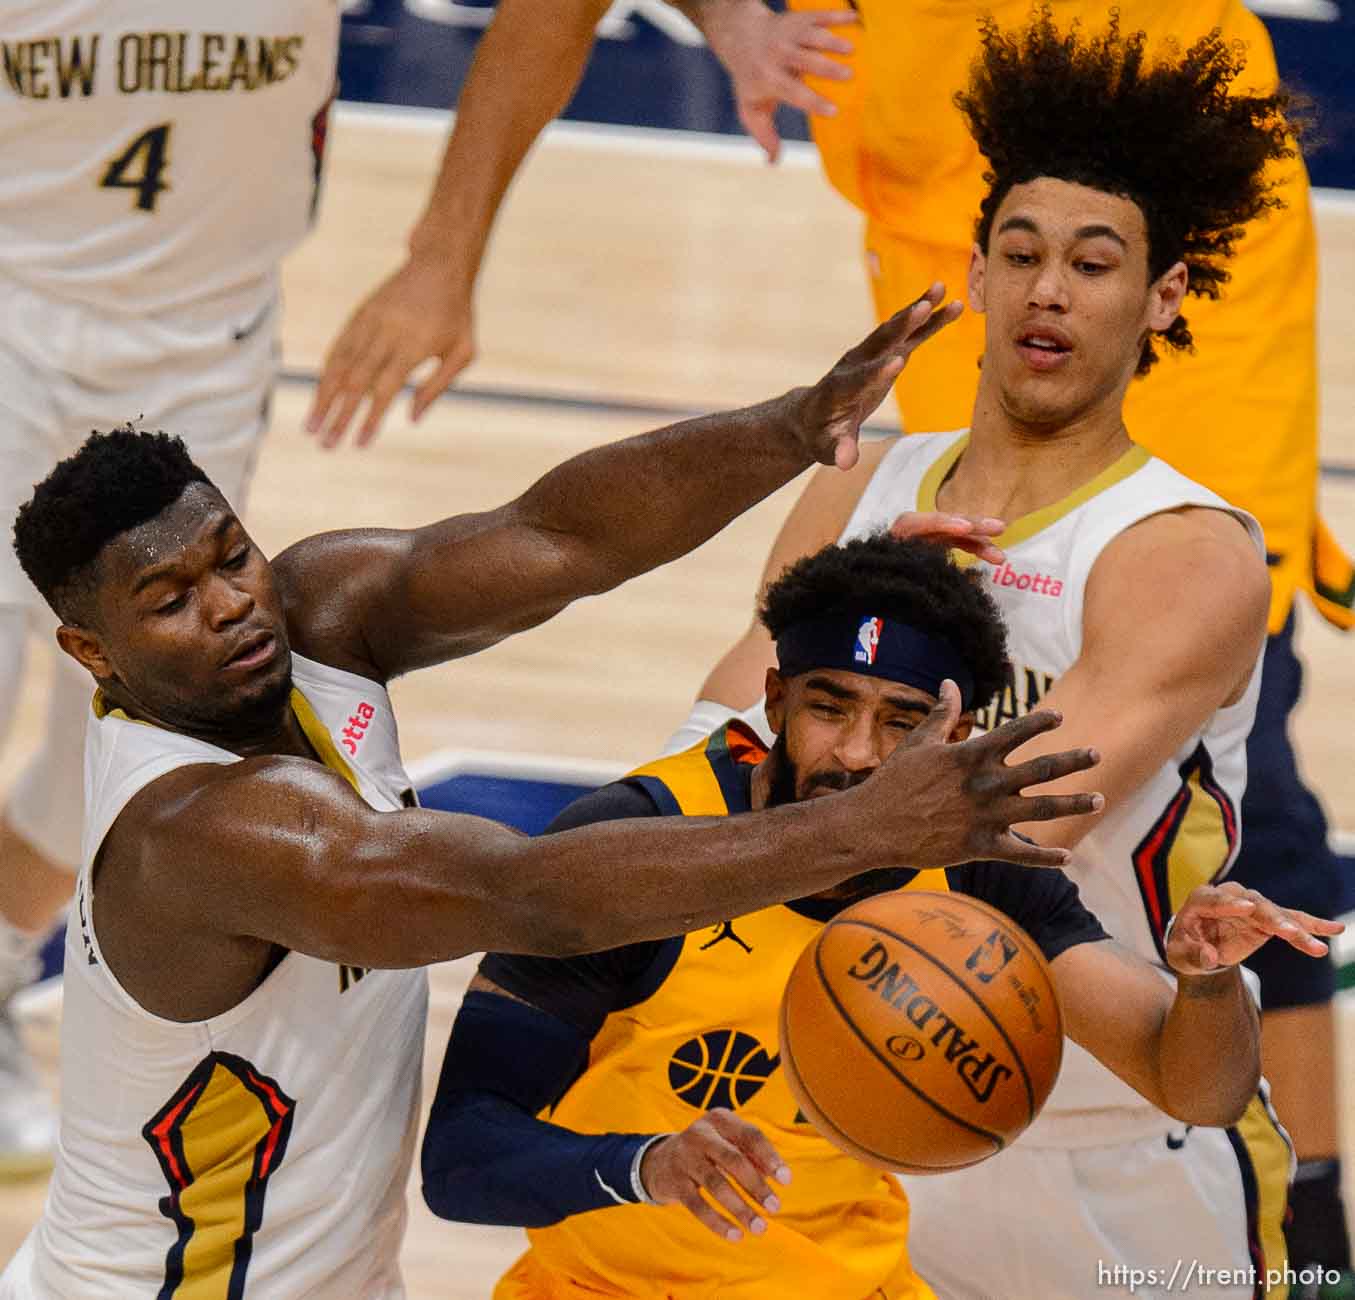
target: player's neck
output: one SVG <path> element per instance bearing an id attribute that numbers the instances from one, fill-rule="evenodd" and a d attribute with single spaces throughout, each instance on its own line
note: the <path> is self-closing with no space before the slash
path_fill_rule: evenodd
<path id="1" fill-rule="evenodd" d="M 996 401 L 985 402 L 981 396 L 976 406 L 969 442 L 965 452 L 937 494 L 937 508 L 951 512 L 994 516 L 1011 522 L 1063 499 L 1113 464 L 1133 446 L 1124 425 L 1119 403 L 1090 411 L 1057 428 L 1022 424 Z"/>
<path id="2" fill-rule="evenodd" d="M 119 709 L 130 719 L 216 746 L 244 758 L 264 756 L 295 756 L 315 759 L 317 756 L 289 703 L 284 706 L 275 717 L 260 719 L 246 730 L 235 728 L 215 729 L 198 721 L 190 722 L 160 715 L 106 682 L 102 689 L 109 709 Z"/>

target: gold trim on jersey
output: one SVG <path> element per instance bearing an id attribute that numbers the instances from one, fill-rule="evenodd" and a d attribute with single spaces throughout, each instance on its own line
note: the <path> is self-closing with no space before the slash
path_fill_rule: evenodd
<path id="1" fill-rule="evenodd" d="M 331 735 L 299 688 L 292 686 L 289 704 L 306 738 L 323 764 L 338 774 L 360 795 L 361 791 L 355 772 L 335 745 Z M 97 719 L 111 718 L 147 726 L 157 725 L 145 720 L 132 718 L 120 707 L 110 708 L 103 691 L 100 687 L 95 691 L 92 701 L 92 708 Z"/>
<path id="2" fill-rule="evenodd" d="M 1242 1169 L 1249 1233 L 1254 1255 L 1259 1250 L 1258 1272 L 1261 1277 L 1283 1275 L 1287 1259 L 1287 1248 L 1283 1229 L 1293 1156 L 1288 1138 L 1274 1113 L 1264 1088 L 1250 1103 L 1242 1118 L 1227 1131 Z M 1288 1284 L 1282 1281 L 1268 1288 L 1261 1281 L 1254 1293 L 1265 1300 L 1286 1300 L 1290 1292 Z"/>
<path id="3" fill-rule="evenodd" d="M 298 688 L 293 687 L 290 699 L 290 705 L 307 739 L 325 766 L 335 771 L 361 796 L 361 791 L 357 778 L 352 768 L 337 748 L 329 731 L 315 713 L 309 702 Z"/>
<path id="4" fill-rule="evenodd" d="M 1160 954 L 1166 960 L 1162 937 L 1167 923 L 1195 887 L 1213 881 L 1228 865 L 1239 841 L 1238 814 L 1231 798 L 1215 777 L 1212 757 L 1202 741 L 1188 760 L 1179 766 L 1180 784 L 1133 851 L 1131 859 L 1149 926 Z"/>
<path id="5" fill-rule="evenodd" d="M 992 542 L 1000 548 L 1008 548 L 1030 539 L 1096 496 L 1114 486 L 1140 469 L 1152 458 L 1143 447 L 1133 446 L 1098 474 L 1059 500 L 1016 519 Z M 969 434 L 964 434 L 943 452 L 925 473 L 919 486 L 917 509 L 923 512 L 938 510 L 936 499 L 939 490 L 969 444 Z"/>

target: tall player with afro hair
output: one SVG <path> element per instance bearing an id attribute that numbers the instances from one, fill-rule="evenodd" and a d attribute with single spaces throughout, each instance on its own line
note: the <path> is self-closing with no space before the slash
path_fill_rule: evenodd
<path id="1" fill-rule="evenodd" d="M 807 493 L 775 544 L 766 576 L 839 536 L 860 536 L 915 511 L 944 511 L 958 535 L 988 532 L 995 549 L 983 571 L 1008 625 L 1013 675 L 977 718 L 986 727 L 1044 704 L 1062 709 L 1070 736 L 1103 752 L 1097 780 L 1108 801 L 1105 818 L 1031 833 L 1074 850 L 1069 873 L 1109 932 L 1150 960 L 1162 962 L 1172 915 L 1194 886 L 1224 876 L 1238 854 L 1247 736 L 1255 715 L 1270 594 L 1257 521 L 1132 443 L 1122 409 L 1131 382 L 1152 370 L 1160 349 L 1190 349 L 1187 296 L 1218 296 L 1243 227 L 1278 204 L 1265 169 L 1297 151 L 1285 94 L 1234 93 L 1245 55 L 1217 34 L 1150 60 L 1144 33 L 1124 34 L 1114 14 L 1104 31 L 1060 30 L 1046 8 L 1013 33 L 987 19 L 968 87 L 956 100 L 988 165 L 968 277 L 969 306 L 984 317 L 984 349 L 970 429 L 883 444 L 851 489 Z M 1293 1156 L 1262 1089 L 1238 1126 L 1182 1128 L 1073 1045 L 1048 1108 L 1018 1145 L 978 1170 L 906 1182 L 913 1207 L 913 1262 L 943 1299 L 1017 1295 L 1080 1300 L 1101 1285 L 1165 1286 L 1175 1260 L 1197 1261 L 1191 1295 L 1239 1297 L 1267 1294 L 1266 1270 L 1284 1266 L 1283 1219 Z M 756 698 L 772 650 L 764 632 L 753 630 L 710 675 L 683 741 Z"/>

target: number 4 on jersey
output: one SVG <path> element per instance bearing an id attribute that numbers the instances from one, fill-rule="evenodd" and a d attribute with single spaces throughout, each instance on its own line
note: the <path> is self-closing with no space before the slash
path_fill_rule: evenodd
<path id="1" fill-rule="evenodd" d="M 163 178 L 169 159 L 169 142 L 171 122 L 149 128 L 129 144 L 125 150 L 110 161 L 99 183 L 100 187 L 131 189 L 137 193 L 136 208 L 149 212 L 154 211 L 158 194 L 170 186 Z"/>

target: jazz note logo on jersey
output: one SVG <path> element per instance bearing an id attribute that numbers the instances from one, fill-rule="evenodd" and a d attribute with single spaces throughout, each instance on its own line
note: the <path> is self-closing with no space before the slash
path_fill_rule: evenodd
<path id="1" fill-rule="evenodd" d="M 858 630 L 854 662 L 875 665 L 879 642 L 883 626 L 883 620 L 877 617 L 868 617 L 863 620 Z"/>

